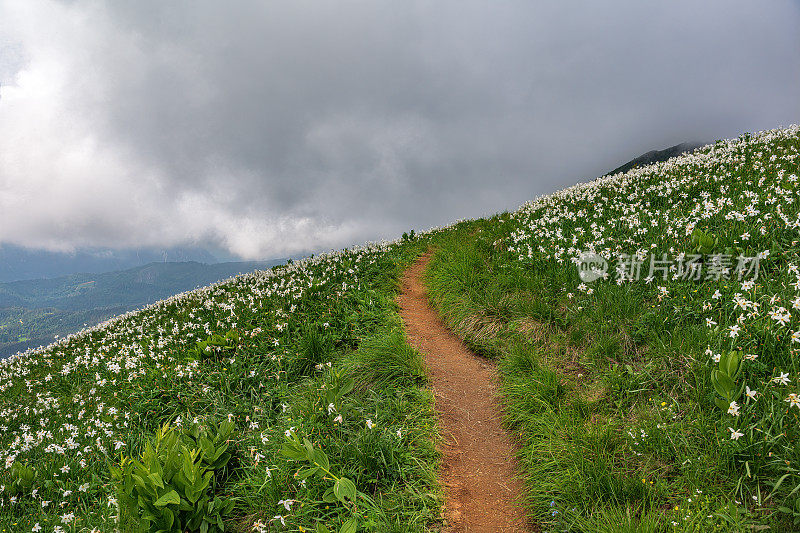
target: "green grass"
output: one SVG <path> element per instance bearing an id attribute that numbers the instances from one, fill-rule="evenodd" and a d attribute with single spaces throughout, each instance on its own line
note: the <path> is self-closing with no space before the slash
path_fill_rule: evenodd
<path id="1" fill-rule="evenodd" d="M 407 345 L 395 302 L 400 272 L 431 245 L 436 249 L 427 277 L 432 301 L 451 328 L 481 354 L 498 360 L 507 426 L 517 440 L 527 511 L 546 531 L 789 531 L 800 528 L 800 227 L 798 189 L 800 129 L 794 127 L 718 143 L 681 158 L 572 187 L 487 220 L 465 222 L 420 237 L 317 257 L 186 293 L 79 333 L 32 355 L 0 362 L 0 531 L 113 531 L 116 512 L 109 469 L 124 456 L 138 456 L 162 424 L 228 419 L 235 423 L 230 459 L 213 490 L 237 503 L 224 522 L 228 531 L 306 531 L 358 521 L 360 529 L 384 532 L 431 531 L 440 526 L 441 491 L 435 480 L 437 428 L 420 355 Z M 761 254 L 760 277 L 751 285 L 736 279 L 684 279 L 675 275 L 615 283 L 620 254 L 681 256 L 703 248 L 707 267 L 713 253 Z M 287 455 L 285 445 L 296 436 L 329 458 L 329 478 L 298 475 L 305 466 Z M 582 284 L 573 260 L 589 249 L 611 262 L 609 279 Z M 351 479 L 362 496 L 357 506 L 325 496 L 339 478 Z M 239 340 L 215 353 L 199 349 L 210 336 L 236 332 Z M 734 369 L 719 365 L 738 351 L 747 356 Z M 22 478 L 23 466 L 36 470 L 32 482 Z"/>
<path id="2" fill-rule="evenodd" d="M 428 236 L 395 244 L 349 250 L 237 278 L 164 301 L 72 337 L 28 357 L 9 359 L 0 366 L 0 485 L 7 487 L 0 492 L 0 531 L 30 531 L 39 524 L 43 531 L 112 531 L 115 526 L 115 489 L 108 471 L 123 455 L 136 457 L 163 423 L 230 419 L 236 424 L 229 450 L 233 453 L 216 493 L 237 503 L 226 519 L 226 530 L 248 532 L 255 529 L 301 531 L 325 525 L 335 531 L 354 515 L 364 531 L 421 532 L 437 526 L 442 498 L 435 477 L 437 428 L 420 356 L 407 345 L 394 301 L 400 272 L 426 248 Z M 306 439 L 329 456 L 331 473 L 351 479 L 376 505 L 354 512 L 343 505 L 322 500 L 331 481 L 315 477 L 303 480 L 294 476 L 302 466 L 281 453 L 287 432 Z M 199 340 L 235 330 L 240 340 L 217 354 L 193 350 Z M 36 469 L 33 485 L 12 496 L 12 465 L 16 462 Z M 329 403 L 328 391 L 348 378 L 354 380 L 353 390 Z"/>
<path id="3" fill-rule="evenodd" d="M 462 223 L 439 240 L 427 277 L 432 300 L 449 325 L 478 352 L 499 361 L 508 428 L 518 437 L 529 514 L 546 529 L 577 531 L 744 531 L 766 527 L 782 532 L 800 528 L 800 409 L 791 402 L 800 376 L 797 339 L 800 326 L 797 181 L 800 143 L 797 127 L 719 143 L 685 157 L 570 188 L 490 219 Z M 690 254 L 696 245 L 689 235 L 697 227 L 717 238 L 711 254 L 738 247 L 746 257 L 770 251 L 760 264 L 760 277 L 751 288 L 735 278 L 691 280 L 676 278 L 615 282 L 615 260 L 621 253 Z M 744 360 L 734 386 L 758 390 L 757 397 L 735 396 L 741 410 L 735 417 L 714 404 L 722 399 L 712 386 L 711 374 L 718 366 L 711 356 L 734 349 L 758 357 Z M 609 279 L 582 284 L 571 258 L 591 249 L 611 262 Z M 785 373 L 790 381 L 786 386 L 778 380 Z M 736 441 L 729 427 L 743 434 Z M 735 303 L 744 298 L 744 311 Z"/>

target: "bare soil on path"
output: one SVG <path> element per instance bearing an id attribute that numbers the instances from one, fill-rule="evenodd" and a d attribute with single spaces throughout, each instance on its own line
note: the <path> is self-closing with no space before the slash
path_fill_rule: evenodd
<path id="1" fill-rule="evenodd" d="M 443 461 L 440 478 L 445 489 L 445 531 L 452 533 L 526 532 L 536 530 L 527 523 L 519 498 L 523 493 L 523 484 L 515 477 L 518 471 L 511 440 L 501 425 L 501 406 L 496 396 L 497 373 L 494 363 L 474 354 L 445 325 L 435 310 L 431 308 L 422 278 L 431 254 L 425 254 L 404 273 L 398 302 L 410 344 L 423 354 L 435 399 L 440 428 L 445 441 L 442 447 Z"/>

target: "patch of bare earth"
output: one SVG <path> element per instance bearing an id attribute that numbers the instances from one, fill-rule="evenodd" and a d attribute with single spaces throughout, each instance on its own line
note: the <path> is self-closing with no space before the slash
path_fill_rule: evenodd
<path id="1" fill-rule="evenodd" d="M 439 417 L 439 423 L 445 442 L 442 448 L 443 462 L 440 477 L 445 489 L 445 532 L 523 532 L 536 530 L 527 523 L 521 502 L 524 484 L 515 477 L 518 471 L 511 439 L 501 426 L 501 407 L 496 394 L 497 371 L 493 363 L 474 354 L 449 330 L 429 304 L 422 277 L 431 255 L 426 254 L 405 272 L 398 302 L 410 343 L 424 355 Z"/>

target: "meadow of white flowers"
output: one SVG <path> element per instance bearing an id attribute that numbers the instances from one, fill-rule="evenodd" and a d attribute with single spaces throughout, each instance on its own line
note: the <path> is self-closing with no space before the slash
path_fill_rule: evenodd
<path id="1" fill-rule="evenodd" d="M 293 339 L 309 317 L 298 310 L 305 298 L 319 313 L 310 320 L 325 316 L 326 308 L 364 288 L 362 277 L 366 271 L 373 276 L 383 268 L 379 261 L 393 244 L 383 243 L 318 256 L 272 269 L 236 277 L 201 289 L 190 291 L 116 318 L 63 339 L 47 347 L 19 354 L 0 362 L 0 517 L 5 531 L 103 531 L 113 529 L 116 510 L 113 490 L 108 484 L 108 466 L 119 461 L 119 457 L 165 421 L 180 421 L 188 411 L 227 416 L 254 442 L 268 443 L 269 409 L 285 412 L 286 372 L 282 362 L 287 354 L 286 341 Z M 260 359 L 241 369 L 235 356 L 221 363 L 222 368 L 204 368 L 200 361 L 186 357 L 191 347 L 211 334 L 236 330 Z M 220 400 L 226 387 L 264 393 L 264 405 L 247 412 L 238 412 Z M 36 478 L 29 493 L 11 494 L 11 469 L 15 462 L 36 469 Z M 339 339 L 351 335 L 352 324 L 334 323 Z M 266 457 L 254 448 L 251 452 L 254 465 Z M 222 407 L 232 409 L 227 413 L 212 412 Z"/>
<path id="2" fill-rule="evenodd" d="M 316 404 L 330 385 L 323 376 L 316 392 L 296 392 L 295 381 L 307 378 L 306 370 L 292 365 L 309 321 L 333 344 L 350 351 L 389 310 L 378 305 L 377 286 L 395 286 L 382 273 L 397 266 L 392 242 L 323 255 L 184 293 L 0 363 L 0 531 L 113 531 L 116 507 L 107 471 L 124 454 L 137 454 L 145 440 L 164 422 L 183 423 L 187 417 L 227 418 L 237 425 L 238 467 L 247 473 L 248 485 L 236 489 L 240 501 L 252 495 L 254 508 L 268 498 L 273 508 L 256 510 L 252 523 L 264 531 L 309 519 L 303 513 L 322 512 L 313 486 L 293 481 L 292 466 L 278 460 L 284 434 L 315 437 L 348 455 L 354 461 L 369 461 L 432 432 L 409 435 L 408 419 L 355 405 Z M 714 466 L 718 479 L 727 479 L 756 503 L 744 502 L 771 513 L 797 499 L 800 514 L 800 327 L 800 127 L 792 126 L 716 143 L 671 160 L 581 184 L 525 204 L 504 223 L 512 229 L 501 240 L 518 270 L 534 272 L 543 263 L 572 268 L 587 251 L 603 257 L 611 265 L 605 277 L 591 283 L 575 282 L 577 269 L 562 279 L 567 313 L 585 314 L 608 298 L 608 290 L 624 290 L 648 303 L 655 344 L 646 355 L 675 363 L 682 390 L 631 392 L 648 395 L 658 419 L 651 426 L 627 428 L 631 461 L 652 452 L 649 441 L 660 438 L 663 456 L 682 459 L 672 470 L 695 468 L 694 463 Z M 200 340 L 231 331 L 238 332 L 241 348 L 210 365 L 189 354 Z M 709 244 L 702 265 L 717 275 L 688 279 L 682 266 L 696 250 L 698 230 Z M 636 279 L 619 275 L 622 256 L 640 261 L 645 275 Z M 758 258 L 758 276 L 739 277 L 737 258 Z M 22 491 L 14 484 L 21 467 L 36 470 L 32 484 Z M 654 258 L 673 259 L 663 270 L 647 272 Z M 402 467 L 391 473 L 399 487 L 409 482 Z M 315 371 L 326 377 L 332 366 L 320 360 Z M 372 448 L 345 449 L 356 441 Z M 736 368 L 723 367 L 740 353 Z M 705 488 L 691 486 L 692 499 Z M 366 465 L 378 473 L 385 466 Z"/>
<path id="3" fill-rule="evenodd" d="M 578 264 L 585 253 L 598 254 L 610 264 L 605 277 L 591 283 L 576 282 L 564 287 L 570 312 L 583 313 L 596 307 L 610 286 L 628 287 L 630 298 L 645 298 L 653 307 L 651 323 L 673 328 L 668 335 L 686 338 L 685 353 L 669 354 L 676 367 L 691 369 L 690 391 L 662 391 L 668 405 L 675 401 L 675 414 L 664 424 L 710 412 L 720 417 L 715 434 L 695 435 L 695 452 L 704 440 L 720 449 L 719 469 L 726 472 L 731 463 L 738 494 L 751 493 L 745 506 L 800 515 L 800 314 L 800 128 L 796 125 L 718 142 L 670 160 L 588 182 L 533 200 L 511 215 L 511 229 L 504 242 L 521 268 L 535 268 L 537 263 Z M 708 249 L 701 265 L 714 275 L 686 276 L 686 260 L 697 249 L 693 236 L 699 231 L 707 236 Z M 738 369 L 731 370 L 732 383 L 717 374 L 731 352 L 742 359 Z M 665 439 L 689 429 L 688 419 L 680 426 L 659 425 Z M 759 268 L 743 277 L 738 259 L 753 258 Z M 631 259 L 640 263 L 642 276 L 624 275 Z M 726 382 L 714 389 L 710 377 Z M 684 467 L 697 458 L 685 457 Z M 669 257 L 668 266 L 657 262 Z"/>

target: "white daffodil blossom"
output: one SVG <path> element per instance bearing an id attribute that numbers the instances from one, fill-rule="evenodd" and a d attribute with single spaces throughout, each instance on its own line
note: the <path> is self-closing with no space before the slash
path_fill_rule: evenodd
<path id="1" fill-rule="evenodd" d="M 789 393 L 786 399 L 785 398 L 785 402 L 789 403 L 789 408 L 794 407 L 800 409 L 800 396 L 797 395 L 799 394 L 793 393 Z"/>
<path id="2" fill-rule="evenodd" d="M 788 376 L 790 375 L 787 373 L 779 373 L 779 375 L 775 377 L 770 380 L 774 383 L 784 385 L 788 385 L 791 381 Z"/>
<path id="3" fill-rule="evenodd" d="M 287 500 L 279 500 L 278 505 L 283 505 L 284 507 L 287 511 L 291 511 L 291 506 L 298 502 L 296 501 L 298 500 L 289 499 L 285 499 Z"/>

